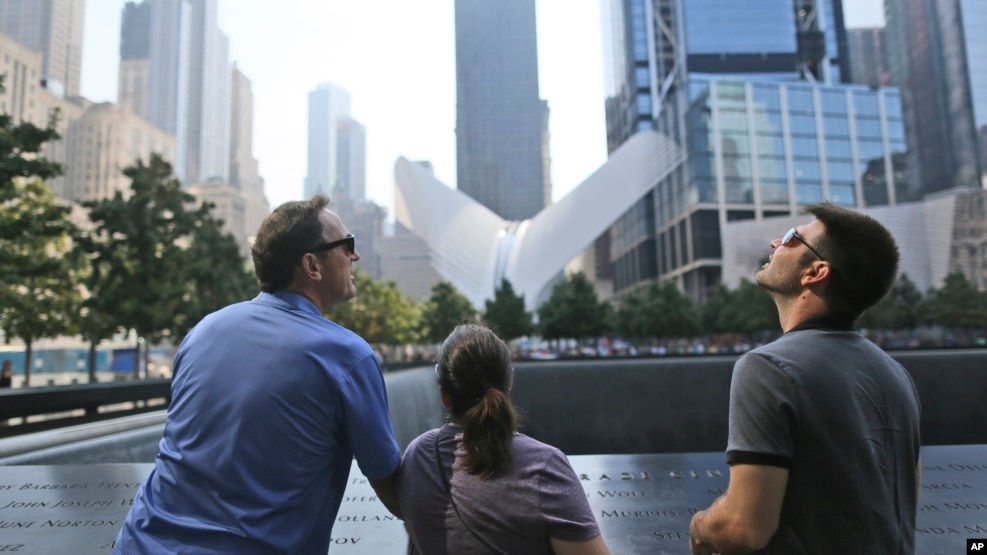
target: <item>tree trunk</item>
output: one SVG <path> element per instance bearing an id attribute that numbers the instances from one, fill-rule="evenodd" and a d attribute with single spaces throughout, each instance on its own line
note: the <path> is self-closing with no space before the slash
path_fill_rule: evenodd
<path id="1" fill-rule="evenodd" d="M 96 374 L 96 359 L 98 340 L 94 337 L 90 341 L 88 357 L 88 373 L 89 383 L 97 383 Z"/>
<path id="2" fill-rule="evenodd" d="M 31 370 L 32 362 L 32 353 L 33 341 L 30 339 L 25 339 L 25 355 L 24 378 L 23 387 L 30 387 Z"/>
<path id="3" fill-rule="evenodd" d="M 133 365 L 134 363 L 133 374 L 133 379 L 140 379 L 140 372 L 141 350 L 141 343 L 140 336 L 138 336 L 136 345 L 134 350 Z"/>

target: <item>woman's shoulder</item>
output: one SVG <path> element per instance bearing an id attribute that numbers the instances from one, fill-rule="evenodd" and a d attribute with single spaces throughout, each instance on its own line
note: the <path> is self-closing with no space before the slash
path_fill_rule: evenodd
<path id="1" fill-rule="evenodd" d="M 558 448 L 521 433 L 517 433 L 512 444 L 512 448 L 519 454 L 524 455 L 534 455 L 541 458 L 556 457 L 568 460 L 566 455 Z"/>

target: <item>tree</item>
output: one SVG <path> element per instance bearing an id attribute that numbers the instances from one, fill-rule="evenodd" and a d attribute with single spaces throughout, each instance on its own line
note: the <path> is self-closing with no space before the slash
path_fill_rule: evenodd
<path id="1" fill-rule="evenodd" d="M 362 269 L 355 269 L 354 276 L 357 294 L 353 299 L 331 308 L 327 314 L 331 320 L 353 331 L 365 339 L 368 343 L 379 344 L 407 344 L 417 342 L 422 318 L 420 305 L 413 299 L 402 294 L 393 281 L 372 280 Z"/>
<path id="2" fill-rule="evenodd" d="M 475 323 L 478 316 L 477 312 L 470 301 L 450 283 L 445 281 L 441 281 L 432 287 L 432 295 L 426 302 L 423 310 L 422 319 L 424 326 L 424 336 L 427 341 L 433 343 L 441 343 L 457 325 L 464 323 Z"/>
<path id="3" fill-rule="evenodd" d="M 0 203 L 6 202 L 16 197 L 17 193 L 13 187 L 17 179 L 45 181 L 62 174 L 61 166 L 57 163 L 49 160 L 39 154 L 46 143 L 59 139 L 56 127 L 59 115 L 56 110 L 51 113 L 46 127 L 40 128 L 29 122 L 25 122 L 15 125 L 10 114 L 0 112 Z M 0 222 L 0 240 L 16 237 L 18 222 Z M 0 94 L 4 94 L 3 75 L 0 75 Z"/>
<path id="4" fill-rule="evenodd" d="M 917 328 L 920 323 L 923 300 L 922 294 L 906 274 L 902 273 L 887 295 L 871 308 L 864 312 L 859 321 L 860 326 L 864 328 L 890 330 L 907 330 Z"/>
<path id="5" fill-rule="evenodd" d="M 32 358 L 32 345 L 36 339 L 61 335 L 71 330 L 71 309 L 73 302 L 80 294 L 70 278 L 73 258 L 67 255 L 71 245 L 70 237 L 74 228 L 68 218 L 71 207 L 58 202 L 48 187 L 40 181 L 16 182 L 10 188 L 14 197 L 0 205 L 0 222 L 17 222 L 17 231 L 0 240 L 4 272 L 3 280 L 0 284 L 0 324 L 7 338 L 18 337 L 25 342 L 25 380 L 29 382 Z"/>
<path id="6" fill-rule="evenodd" d="M 650 336 L 647 330 L 647 305 L 646 292 L 642 287 L 626 294 L 615 314 L 614 325 L 615 332 L 624 338 L 637 339 L 644 339 Z"/>
<path id="7" fill-rule="evenodd" d="M 483 322 L 505 341 L 532 334 L 534 329 L 533 315 L 525 310 L 525 300 L 523 295 L 517 295 L 511 283 L 504 277 L 500 285 L 494 292 L 494 299 L 485 301 L 485 310 L 483 316 Z"/>
<path id="8" fill-rule="evenodd" d="M 955 271 L 947 275 L 941 288 L 929 292 L 925 306 L 932 324 L 949 329 L 987 329 L 987 295 L 979 291 L 974 284 L 967 279 L 966 275 L 959 271 Z"/>
<path id="9" fill-rule="evenodd" d="M 609 303 L 599 301 L 592 284 L 582 271 L 571 275 L 564 281 L 554 287 L 547 301 L 537 309 L 542 336 L 547 339 L 558 339 L 569 338 L 582 339 L 602 336 L 608 331 L 611 307 Z"/>
<path id="10" fill-rule="evenodd" d="M 691 301 L 682 294 L 674 283 L 669 281 L 664 283 L 654 282 L 629 294 L 621 308 L 617 313 L 617 327 L 629 337 L 640 338 L 683 337 L 694 335 L 699 330 L 699 316 L 692 306 Z"/>
<path id="11" fill-rule="evenodd" d="M 176 316 L 173 332 L 176 338 L 182 337 L 206 315 L 230 304 L 249 299 L 257 293 L 257 282 L 240 252 L 240 248 L 233 236 L 222 230 L 222 222 L 214 218 L 210 212 L 212 205 L 203 202 L 193 214 L 194 220 L 188 247 L 180 253 L 180 265 L 183 270 L 186 287 L 181 311 Z"/>
<path id="12" fill-rule="evenodd" d="M 749 335 L 779 330 L 780 324 L 777 308 L 769 294 L 759 286 L 745 279 L 741 279 L 737 289 L 732 292 L 729 300 L 720 312 L 719 321 L 719 328 Z"/>
<path id="13" fill-rule="evenodd" d="M 100 293 L 114 300 L 104 307 L 112 312 L 107 316 L 126 330 L 134 330 L 147 346 L 142 360 L 139 340 L 135 350 L 135 375 L 139 374 L 139 360 L 147 362 L 150 346 L 183 327 L 176 326 L 185 310 L 188 299 L 183 242 L 187 242 L 201 213 L 187 210 L 195 198 L 181 190 L 181 184 L 172 175 L 172 166 L 155 153 L 146 164 L 140 160 L 122 171 L 131 180 L 130 195 L 126 198 L 118 191 L 113 198 L 83 203 L 90 210 L 94 239 L 102 245 L 97 253 L 98 263 L 107 265 L 105 277 Z"/>

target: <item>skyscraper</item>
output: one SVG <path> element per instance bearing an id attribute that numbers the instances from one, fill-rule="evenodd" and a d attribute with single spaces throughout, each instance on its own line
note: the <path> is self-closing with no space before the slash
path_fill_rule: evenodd
<path id="1" fill-rule="evenodd" d="M 908 141 L 914 152 L 909 161 L 913 179 L 923 194 L 959 186 L 979 185 L 981 178 L 981 154 L 978 150 L 977 128 L 987 125 L 987 39 L 982 35 L 987 22 L 987 4 L 978 0 L 898 0 L 885 2 L 886 23 L 885 38 L 892 84 L 902 87 Z"/>
<path id="2" fill-rule="evenodd" d="M 455 0 L 457 95 L 457 187 L 502 217 L 517 220 L 531 217 L 550 202 L 550 185 L 546 166 L 547 106 L 539 97 L 535 0 Z"/>
<path id="3" fill-rule="evenodd" d="M 859 28 L 847 29 L 847 53 L 850 59 L 850 69 L 849 82 L 874 86 L 881 86 L 888 85 L 890 81 L 884 47 L 884 27 L 876 28 Z"/>
<path id="4" fill-rule="evenodd" d="M 176 135 L 175 173 L 185 184 L 217 178 L 224 180 L 228 177 L 229 159 L 229 129 L 230 69 L 227 38 L 216 26 L 217 0 L 146 0 L 141 4 L 129 1 L 124 9 L 121 27 L 121 60 L 118 88 L 119 101 L 164 130 Z"/>
<path id="5" fill-rule="evenodd" d="M 0 0 L 0 31 L 31 49 L 42 52 L 43 57 L 41 79 L 49 90 L 61 96 L 75 96 L 79 95 L 85 4 L 85 0 Z"/>
<path id="6" fill-rule="evenodd" d="M 337 120 L 336 129 L 338 145 L 337 152 L 337 182 L 335 187 L 337 194 L 341 193 L 358 203 L 366 201 L 366 129 L 360 122 L 348 117 Z"/>
<path id="7" fill-rule="evenodd" d="M 902 174 L 905 146 L 899 91 L 840 84 L 847 74 L 841 0 L 760 0 L 756 2 L 721 2 L 714 0 L 611 0 L 604 24 L 605 45 L 615 71 L 607 77 L 607 143 L 612 153 L 638 131 L 655 129 L 684 148 L 688 159 L 618 220 L 608 232 L 615 295 L 620 295 L 652 280 L 674 280 L 695 301 L 703 302 L 720 281 L 724 264 L 722 244 L 729 222 L 795 214 L 798 205 L 826 200 L 852 208 L 895 203 L 910 199 L 909 180 Z"/>
<path id="8" fill-rule="evenodd" d="M 332 195 L 339 179 L 339 144 L 338 123 L 350 117 L 350 97 L 347 91 L 331 83 L 327 82 L 319 85 L 308 95 L 308 169 L 304 185 L 305 198 L 310 198 L 316 194 Z"/>

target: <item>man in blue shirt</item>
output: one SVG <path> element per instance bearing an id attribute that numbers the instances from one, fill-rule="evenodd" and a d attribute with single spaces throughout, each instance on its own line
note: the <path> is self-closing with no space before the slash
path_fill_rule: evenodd
<path id="1" fill-rule="evenodd" d="M 254 300 L 231 305 L 204 318 L 185 338 L 175 358 L 171 405 L 153 471 L 138 493 L 115 544 L 114 553 L 195 553 L 199 554 L 326 553 L 353 457 L 388 509 L 400 517 L 393 481 L 401 456 L 392 433 L 383 378 L 372 348 L 357 335 L 322 316 L 328 309 L 355 296 L 351 265 L 361 257 L 340 218 L 328 209 L 329 199 L 318 196 L 308 201 L 282 204 L 263 222 L 251 251 L 261 292 Z"/>

